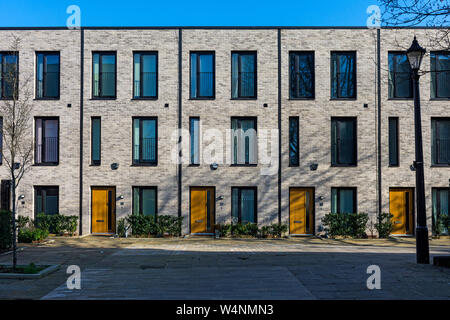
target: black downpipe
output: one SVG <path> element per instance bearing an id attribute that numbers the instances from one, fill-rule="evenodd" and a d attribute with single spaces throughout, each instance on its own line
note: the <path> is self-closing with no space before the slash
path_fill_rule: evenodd
<path id="1" fill-rule="evenodd" d="M 83 204 L 83 103 L 84 95 L 83 97 L 84 87 L 84 30 L 82 27 L 80 30 L 80 156 L 79 179 L 79 235 L 82 235 L 83 212 L 82 208 Z"/>
<path id="2" fill-rule="evenodd" d="M 378 151 L 377 149 L 378 157 L 378 190 L 378 217 L 379 223 L 381 223 L 382 205 L 382 172 L 381 149 L 381 60 L 380 37 L 380 29 L 377 29 L 377 99 L 378 105 L 377 109 L 378 113 L 377 115 L 378 121 L 377 125 L 378 125 L 377 135 L 378 145 Z"/>
<path id="3" fill-rule="evenodd" d="M 179 147 L 178 180 L 178 217 L 182 217 L 182 169 L 181 156 L 182 158 L 181 149 L 181 142 L 182 136 L 181 138 L 182 118 L 182 28 L 179 28 L 178 31 L 178 119 L 179 141 L 178 141 L 180 148 Z"/>
<path id="4" fill-rule="evenodd" d="M 282 139 L 281 136 L 281 123 L 282 125 L 281 116 L 281 102 L 282 104 L 281 95 L 281 29 L 277 29 L 278 55 L 278 223 L 281 224 L 281 181 L 282 177 L 281 164 L 282 159 L 281 154 L 282 153 L 281 146 Z"/>

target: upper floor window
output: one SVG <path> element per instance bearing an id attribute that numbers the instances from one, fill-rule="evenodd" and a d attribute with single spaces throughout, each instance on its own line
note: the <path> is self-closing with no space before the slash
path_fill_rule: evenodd
<path id="1" fill-rule="evenodd" d="M 35 218 L 38 214 L 43 213 L 49 215 L 55 215 L 59 213 L 59 186 L 39 186 L 35 188 Z"/>
<path id="2" fill-rule="evenodd" d="M 240 223 L 244 224 L 249 223 L 257 223 L 257 189 L 254 187 L 232 187 L 232 223 Z"/>
<path id="3" fill-rule="evenodd" d="M 399 164 L 399 119 L 395 117 L 389 117 L 389 151 L 389 166 L 398 166 Z"/>
<path id="4" fill-rule="evenodd" d="M 157 209 L 157 187 L 133 187 L 133 215 L 148 215 L 156 217 Z"/>
<path id="5" fill-rule="evenodd" d="M 99 117 L 92 117 L 91 120 L 91 164 L 94 165 L 100 165 L 101 161 L 101 118 Z"/>
<path id="6" fill-rule="evenodd" d="M 289 120 L 289 165 L 292 166 L 299 166 L 299 117 L 290 117 Z"/>
<path id="7" fill-rule="evenodd" d="M 353 166 L 357 164 L 357 141 L 356 122 L 356 118 L 336 117 L 338 118 L 332 118 L 331 125 L 331 159 L 332 165 L 339 166 Z"/>
<path id="8" fill-rule="evenodd" d="M 315 81 L 314 76 L 314 52 L 291 52 L 289 55 L 290 64 L 289 68 L 290 74 L 290 99 L 301 99 L 314 98 L 315 90 L 314 85 Z"/>
<path id="9" fill-rule="evenodd" d="M 93 98 L 116 98 L 116 53 L 106 52 L 94 52 L 93 55 Z"/>
<path id="10" fill-rule="evenodd" d="M 215 94 L 215 56 L 214 52 L 191 52 L 190 57 L 190 98 L 193 99 L 210 99 L 214 98 Z"/>
<path id="11" fill-rule="evenodd" d="M 431 121 L 432 151 L 432 165 L 450 165 L 450 118 L 433 118 Z"/>
<path id="12" fill-rule="evenodd" d="M 232 164 L 238 164 L 242 165 L 257 164 L 257 145 L 256 122 L 256 118 L 232 118 Z"/>
<path id="13" fill-rule="evenodd" d="M 339 99 L 356 98 L 356 52 L 331 52 L 331 99 Z"/>
<path id="14" fill-rule="evenodd" d="M 431 58 L 431 98 L 450 98 L 450 52 L 431 52 L 430 56 Z"/>
<path id="15" fill-rule="evenodd" d="M 404 53 L 389 52 L 389 86 L 388 93 L 390 99 L 401 98 L 413 98 L 413 84 L 411 74 L 411 68 L 406 54 Z"/>
<path id="16" fill-rule="evenodd" d="M 0 99 L 12 99 L 13 95 L 18 96 L 18 53 L 10 52 L 0 52 Z"/>
<path id="17" fill-rule="evenodd" d="M 140 164 L 157 165 L 157 118 L 133 118 L 133 164 Z"/>
<path id="18" fill-rule="evenodd" d="M 257 82 L 256 73 L 257 67 L 256 56 L 256 52 L 232 52 L 232 98 L 236 99 L 241 98 L 245 98 L 256 99 L 257 93 Z"/>
<path id="19" fill-rule="evenodd" d="M 35 135 L 35 164 L 58 164 L 59 158 L 58 154 L 59 152 L 59 122 L 58 118 L 36 118 L 35 123 L 35 128 L 36 132 Z"/>
<path id="20" fill-rule="evenodd" d="M 36 57 L 37 61 L 36 66 L 36 99 L 58 99 L 60 94 L 60 54 L 57 52 L 42 52 L 40 53 L 36 53 Z"/>
<path id="21" fill-rule="evenodd" d="M 343 188 L 331 188 L 331 213 L 357 213 L 356 204 L 356 188 L 350 187 Z"/>
<path id="22" fill-rule="evenodd" d="M 158 57 L 156 52 L 134 52 L 134 93 L 133 98 L 136 99 L 144 98 L 157 99 L 158 78 Z"/>

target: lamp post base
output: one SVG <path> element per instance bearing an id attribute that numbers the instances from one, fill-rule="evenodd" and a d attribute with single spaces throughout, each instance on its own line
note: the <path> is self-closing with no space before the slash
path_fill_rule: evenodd
<path id="1" fill-rule="evenodd" d="M 416 247 L 417 263 L 420 264 L 430 264 L 429 257 L 428 233 L 428 229 L 427 226 L 417 226 L 416 229 Z"/>

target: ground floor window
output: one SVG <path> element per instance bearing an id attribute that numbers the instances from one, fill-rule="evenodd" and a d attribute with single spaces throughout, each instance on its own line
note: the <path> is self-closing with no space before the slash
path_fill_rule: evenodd
<path id="1" fill-rule="evenodd" d="M 156 187 L 133 187 L 133 215 L 147 215 L 156 216 L 157 210 L 157 205 L 156 198 L 157 191 Z"/>
<path id="2" fill-rule="evenodd" d="M 35 188 L 35 216 L 40 213 L 44 213 L 48 215 L 53 215 L 58 214 L 59 208 L 59 187 L 55 186 L 40 186 Z"/>
<path id="3" fill-rule="evenodd" d="M 449 208 L 449 188 L 432 188 L 432 214 L 433 234 L 444 234 L 449 235 L 448 229 L 446 226 L 446 219 L 448 222 Z"/>
<path id="4" fill-rule="evenodd" d="M 347 188 L 331 188 L 331 213 L 357 213 L 356 206 L 356 188 L 351 188 L 345 187 Z"/>
<path id="5" fill-rule="evenodd" d="M 232 187 L 232 223 L 257 223 L 257 205 L 256 201 L 257 197 L 256 194 L 257 190 L 253 187 Z"/>

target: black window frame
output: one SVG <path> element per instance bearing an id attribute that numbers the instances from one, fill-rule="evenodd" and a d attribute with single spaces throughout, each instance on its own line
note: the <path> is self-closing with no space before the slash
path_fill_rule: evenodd
<path id="1" fill-rule="evenodd" d="M 400 136 L 399 129 L 400 131 L 399 124 L 399 117 L 389 117 L 388 120 L 388 145 L 389 167 L 399 167 L 400 165 L 400 153 L 399 136 Z M 391 129 L 391 121 L 395 122 L 395 126 L 396 134 L 395 132 L 396 150 L 395 159 L 391 159 L 391 146 L 391 134 L 392 134 Z M 394 160 L 396 161 L 391 161 Z"/>
<path id="2" fill-rule="evenodd" d="M 60 121 L 59 117 L 47 117 L 37 116 L 34 118 L 35 130 L 35 138 L 34 136 L 35 145 L 34 152 L 35 150 L 34 161 L 34 166 L 57 166 L 59 165 L 60 157 Z M 43 121 L 42 126 L 43 133 L 42 134 L 42 138 L 44 138 L 44 121 L 49 120 L 57 120 L 58 125 L 57 146 L 57 161 L 55 162 L 49 162 L 45 161 L 37 162 L 38 149 L 37 138 L 37 131 L 36 120 L 37 120 L 40 119 Z M 45 150 L 43 146 L 40 151 Z M 42 154 L 41 155 L 41 159 L 44 158 Z M 45 146 L 44 142 L 42 145 Z"/>
<path id="3" fill-rule="evenodd" d="M 299 120 L 300 122 L 299 116 L 290 116 L 289 119 L 289 167 L 298 167 L 300 164 L 300 151 L 299 146 L 300 148 L 300 139 L 299 130 L 300 125 Z M 294 162 L 292 161 L 291 152 L 291 137 L 292 139 L 291 132 L 291 121 L 292 121 L 295 120 L 297 125 L 296 127 L 297 143 L 297 151 L 294 160 L 296 161 Z"/>
<path id="4" fill-rule="evenodd" d="M 59 215 L 59 206 L 60 202 L 59 195 L 60 197 L 59 189 L 59 185 L 35 185 L 34 188 L 34 216 L 36 220 L 36 218 L 38 214 L 43 213 L 46 215 L 50 215 L 46 213 L 45 212 L 45 204 L 44 195 L 42 195 L 42 201 L 41 205 L 43 210 L 42 212 L 36 212 L 37 206 L 37 200 L 38 192 L 40 189 L 42 193 L 43 192 L 47 193 L 48 189 L 52 189 L 57 190 L 57 212 L 55 215 Z"/>
<path id="5" fill-rule="evenodd" d="M 135 215 L 144 216 L 143 212 L 142 214 L 142 202 L 143 200 L 142 193 L 143 189 L 154 190 L 155 194 L 155 221 L 157 220 L 158 214 L 158 190 L 157 186 L 143 186 L 133 185 L 132 188 L 132 215 Z M 135 214 L 134 209 L 135 206 L 134 191 L 135 188 L 139 189 L 139 213 Z"/>
<path id="6" fill-rule="evenodd" d="M 132 150 L 132 166 L 157 166 L 158 164 L 158 117 L 140 116 L 135 116 L 137 117 L 132 117 L 132 144 L 131 142 Z M 140 159 L 142 159 L 142 121 L 145 120 L 154 120 L 155 122 L 155 161 L 153 162 L 144 162 Z M 133 159 L 135 159 L 134 154 L 135 156 L 134 149 L 134 138 L 135 134 L 134 129 L 134 120 L 137 120 L 135 119 L 139 119 L 139 128 L 140 132 L 139 139 L 139 161 L 137 162 Z"/>
<path id="7" fill-rule="evenodd" d="M 216 80 L 216 66 L 215 51 L 190 51 L 189 58 L 189 62 L 190 66 L 189 75 L 190 96 L 189 100 L 215 100 L 216 96 L 216 84 L 215 86 Z M 197 59 L 196 82 L 196 87 L 197 93 L 199 92 L 199 72 L 198 68 L 200 55 L 212 55 L 212 64 L 213 62 L 212 71 L 212 77 L 213 81 L 212 86 L 212 96 L 201 96 L 200 97 L 198 93 L 195 98 L 193 96 L 192 81 L 191 77 L 192 69 L 192 53 L 197 55 L 196 61 Z"/>
<path id="8" fill-rule="evenodd" d="M 436 167 L 450 167 L 450 160 L 446 163 L 438 162 L 439 156 L 439 148 L 440 144 L 436 143 L 436 141 L 438 130 L 436 126 L 436 122 L 443 121 L 450 121 L 450 117 L 432 117 L 431 120 L 431 166 Z"/>
<path id="9" fill-rule="evenodd" d="M 434 196 L 433 198 L 433 193 L 436 192 L 436 219 L 441 213 L 441 204 L 440 206 L 441 201 L 440 192 L 438 191 L 447 191 L 448 193 L 448 205 L 450 210 L 450 187 L 432 187 L 432 200 L 433 202 Z M 432 232 L 434 236 L 436 233 L 436 222 L 434 208 L 434 203 L 432 202 Z M 447 233 L 450 234 L 450 228 Z"/>
<path id="10" fill-rule="evenodd" d="M 357 51 L 331 51 L 330 64 L 330 100 L 357 100 L 357 86 L 358 88 L 357 81 Z M 337 97 L 333 97 L 333 59 L 334 55 L 347 55 L 350 54 L 354 55 L 354 68 L 353 72 L 354 82 L 354 95 L 350 97 L 340 97 L 339 94 L 339 82 L 338 77 L 339 76 L 335 75 L 336 81 L 336 92 L 338 96 Z M 339 69 L 339 58 L 337 61 L 337 69 Z"/>
<path id="11" fill-rule="evenodd" d="M 15 51 L 0 51 L 0 71 L 2 74 L 0 85 L 2 89 L 1 91 L 0 100 L 14 100 L 14 98 L 17 100 L 19 96 L 19 52 Z M 4 94 L 5 90 L 5 81 L 4 72 L 5 74 L 4 67 L 5 69 L 4 58 L 6 56 L 15 56 L 16 58 L 16 73 L 17 71 L 15 87 L 16 85 L 15 93 L 16 91 L 16 97 L 12 96 L 14 95 L 9 96 L 5 96 Z"/>
<path id="12" fill-rule="evenodd" d="M 290 51 L 289 54 L 289 100 L 314 100 L 315 98 L 315 51 Z M 292 56 L 296 56 L 294 55 L 311 55 L 313 67 L 312 65 L 312 75 L 311 73 L 312 81 L 312 96 L 310 97 L 299 97 L 298 94 L 295 98 L 292 94 L 292 85 L 293 87 L 292 80 L 292 71 L 291 60 Z"/>
<path id="13" fill-rule="evenodd" d="M 239 167 L 240 166 L 253 166 L 253 167 L 258 165 L 258 136 L 257 122 L 257 118 L 256 116 L 252 116 L 236 117 L 232 116 L 234 117 L 231 117 L 231 131 L 233 135 L 233 120 L 253 120 L 254 122 L 254 128 L 256 135 L 255 139 L 256 141 L 256 156 L 255 154 L 256 159 L 256 163 L 233 163 L 234 161 L 234 157 L 232 157 L 231 162 L 231 166 Z M 232 147 L 231 153 L 233 156 L 234 143 L 234 139 L 232 139 L 231 144 L 231 149 Z"/>
<path id="14" fill-rule="evenodd" d="M 445 51 L 439 50 L 441 51 L 431 51 L 430 54 L 430 78 L 431 76 L 430 83 L 430 92 L 432 89 L 432 82 L 434 78 L 435 87 L 434 98 L 433 96 L 433 92 L 431 92 L 431 100 L 450 100 L 450 96 L 446 97 L 438 97 L 437 92 L 438 94 L 438 84 L 439 82 L 437 77 L 440 72 L 448 72 L 446 71 L 435 71 L 437 70 L 432 71 L 432 55 L 448 55 L 450 60 L 450 53 L 449 51 Z M 434 68 L 435 70 L 435 65 Z"/>
<path id="15" fill-rule="evenodd" d="M 4 133 L 3 128 L 3 118 L 4 117 L 0 116 L 0 167 L 3 163 L 3 138 Z"/>
<path id="16" fill-rule="evenodd" d="M 91 117 L 91 165 L 94 166 L 100 166 L 101 164 L 101 144 L 102 146 L 101 139 L 101 130 L 102 132 L 101 126 L 102 128 L 101 121 L 101 117 L 99 116 L 95 116 Z M 94 150 L 93 145 L 94 147 L 94 137 L 93 133 L 94 127 L 94 120 L 98 120 L 100 121 L 99 134 L 99 158 L 98 160 L 94 160 L 93 152 Z"/>
<path id="17" fill-rule="evenodd" d="M 395 93 L 396 93 L 396 74 L 403 73 L 405 72 L 398 72 L 395 70 L 392 71 L 394 75 L 392 80 L 393 82 L 392 87 L 393 85 L 393 92 L 391 97 L 390 90 L 391 86 L 390 85 L 390 80 L 388 76 L 388 100 L 411 100 L 414 98 L 413 87 L 412 72 L 410 68 L 409 70 L 409 82 L 411 95 L 408 97 L 397 97 Z M 406 52 L 400 51 L 389 51 L 388 54 L 388 73 L 391 73 L 390 66 L 390 56 L 393 55 L 404 55 L 406 58 Z M 395 68 L 398 64 L 394 64 Z"/>
<path id="18" fill-rule="evenodd" d="M 35 96 L 35 100 L 60 100 L 61 82 L 61 58 L 60 51 L 36 51 L 35 55 L 36 57 L 36 80 L 35 87 L 36 85 Z M 45 94 L 45 76 L 43 76 L 42 85 L 43 89 L 42 90 L 43 97 L 38 97 L 38 81 L 39 83 L 38 74 L 38 55 L 42 55 L 41 54 L 43 55 L 43 62 L 44 60 L 43 67 L 43 74 L 45 75 L 45 71 L 47 63 L 46 62 L 46 57 L 49 56 L 58 56 L 58 95 L 55 97 L 46 97 Z"/>
<path id="19" fill-rule="evenodd" d="M 258 92 L 258 88 L 257 83 L 258 85 L 257 68 L 257 51 L 244 51 L 239 50 L 231 52 L 231 84 L 230 88 L 233 89 L 233 57 L 234 53 L 239 55 L 238 60 L 238 96 L 233 98 L 233 90 L 231 90 L 231 100 L 257 100 Z M 241 93 L 241 70 L 240 72 L 241 66 L 241 58 L 240 60 L 241 55 L 254 55 L 254 96 L 242 96 Z"/>
<path id="20" fill-rule="evenodd" d="M 190 135 L 189 144 L 189 165 L 192 166 L 199 166 L 200 164 L 200 154 L 201 150 L 200 141 L 200 117 L 196 116 L 192 116 L 194 117 L 189 117 L 189 131 Z M 199 121 L 199 133 L 198 131 L 199 139 L 199 148 L 198 153 L 199 151 L 198 159 L 198 163 L 195 163 L 191 160 L 193 160 L 192 149 L 192 129 L 193 131 L 192 124 L 192 120 L 196 120 Z"/>
<path id="21" fill-rule="evenodd" d="M 133 78 L 132 99 L 135 100 L 158 100 L 159 76 L 159 68 L 158 51 L 133 51 L 133 64 L 132 68 Z M 156 81 L 155 96 L 144 96 L 142 95 L 143 91 L 143 76 L 142 78 L 143 71 L 142 56 L 144 55 L 155 56 L 155 63 L 156 63 L 155 67 L 156 73 L 155 71 Z M 135 54 L 140 54 L 140 85 L 140 96 L 135 96 L 135 87 L 136 83 L 135 76 L 135 71 L 134 67 L 135 61 Z"/>
<path id="22" fill-rule="evenodd" d="M 115 100 L 117 97 L 117 52 L 115 51 L 92 51 L 92 100 Z M 112 96 L 104 96 L 101 94 L 102 78 L 101 76 L 102 72 L 102 56 L 106 56 L 109 55 L 113 55 L 115 58 L 115 62 L 114 66 L 115 68 L 114 72 L 115 78 L 114 95 Z M 98 87 L 99 95 L 95 97 L 94 90 L 95 92 L 94 77 L 94 57 L 97 53 L 99 56 L 99 82 Z"/>
<path id="23" fill-rule="evenodd" d="M 333 202 L 332 191 L 334 189 L 338 190 L 337 191 L 338 196 L 337 197 L 337 202 L 336 206 L 337 210 L 336 214 L 350 214 L 348 213 L 344 213 L 340 212 L 340 205 L 341 197 L 340 192 L 343 190 L 352 190 L 354 194 L 353 199 L 353 205 L 354 209 L 355 209 L 353 213 L 358 213 L 358 209 L 357 204 L 358 204 L 357 197 L 358 193 L 357 191 L 357 187 L 331 187 L 331 198 L 330 205 L 331 203 L 331 208 L 330 212 L 332 212 L 333 205 L 332 200 Z"/>
<path id="24" fill-rule="evenodd" d="M 241 194 L 242 190 L 253 190 L 254 192 L 254 206 L 255 210 L 254 215 L 254 222 L 252 223 L 257 224 L 258 222 L 258 200 L 257 202 L 258 194 L 257 187 L 255 186 L 232 186 L 231 189 L 231 216 L 232 222 L 234 217 L 233 212 L 233 201 L 232 197 L 233 193 L 233 190 L 236 189 L 238 190 L 238 216 L 237 214 L 238 219 L 237 223 L 242 223 L 242 219 L 241 214 L 242 214 L 241 209 Z"/>
<path id="25" fill-rule="evenodd" d="M 331 158 L 331 166 L 334 167 L 356 167 L 358 164 L 358 129 L 357 131 L 358 126 L 357 117 L 332 117 L 331 120 L 331 135 L 330 133 L 331 141 L 331 150 L 330 154 Z M 336 152 L 337 152 L 336 156 L 337 162 L 333 164 L 333 136 L 332 132 L 333 128 L 333 121 L 335 121 L 338 120 L 350 121 L 354 122 L 354 143 L 353 147 L 354 151 L 354 158 L 352 163 L 351 164 L 347 164 L 339 163 L 339 146 L 338 141 L 339 139 L 336 135 Z M 336 130 L 338 134 L 339 134 L 339 130 Z"/>

